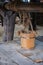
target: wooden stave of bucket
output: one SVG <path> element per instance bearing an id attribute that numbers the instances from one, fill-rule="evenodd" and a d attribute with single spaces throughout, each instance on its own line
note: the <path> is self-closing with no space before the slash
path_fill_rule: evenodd
<path id="1" fill-rule="evenodd" d="M 33 32 L 29 33 L 28 34 L 26 33 L 21 33 L 21 47 L 25 49 L 33 49 L 35 46 L 35 33 Z"/>

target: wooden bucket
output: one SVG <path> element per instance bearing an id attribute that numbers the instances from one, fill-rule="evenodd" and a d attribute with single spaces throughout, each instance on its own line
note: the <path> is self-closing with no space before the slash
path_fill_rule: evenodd
<path id="1" fill-rule="evenodd" d="M 30 20 L 31 32 L 29 33 L 21 33 L 21 47 L 25 48 L 26 49 L 31 49 L 35 47 L 35 32 L 33 31 L 33 27 L 31 23 L 31 22 Z"/>
<path id="2" fill-rule="evenodd" d="M 22 33 L 21 36 L 21 47 L 25 48 L 26 49 L 31 49 L 35 47 L 35 33 L 32 32 L 28 34 L 26 33 Z"/>

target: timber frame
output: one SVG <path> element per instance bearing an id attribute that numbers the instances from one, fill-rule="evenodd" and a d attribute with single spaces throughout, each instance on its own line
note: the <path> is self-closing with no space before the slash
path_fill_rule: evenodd
<path id="1" fill-rule="evenodd" d="M 25 20 L 24 16 L 26 15 L 27 17 L 27 13 L 32 12 L 34 12 L 43 13 L 43 3 L 42 2 L 40 3 L 24 3 L 17 0 L 14 2 L 12 2 L 5 5 L 6 8 L 12 10 L 13 11 L 17 11 L 19 14 L 22 20 L 23 19 L 22 21 L 24 22 L 24 18 Z M 23 17 L 22 18 L 22 16 L 23 16 Z"/>

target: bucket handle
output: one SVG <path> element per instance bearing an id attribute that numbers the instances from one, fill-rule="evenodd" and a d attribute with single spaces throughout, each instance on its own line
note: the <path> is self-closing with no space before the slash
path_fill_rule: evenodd
<path id="1" fill-rule="evenodd" d="M 30 20 L 30 24 L 32 32 L 33 32 L 33 27 L 31 22 Z"/>
<path id="2" fill-rule="evenodd" d="M 32 32 L 33 32 L 33 27 L 30 19 L 30 24 Z M 29 14 L 29 19 L 30 17 L 30 12 Z"/>
<path id="3" fill-rule="evenodd" d="M 21 37 L 19 38 L 30 39 L 35 38 L 37 37 Z"/>

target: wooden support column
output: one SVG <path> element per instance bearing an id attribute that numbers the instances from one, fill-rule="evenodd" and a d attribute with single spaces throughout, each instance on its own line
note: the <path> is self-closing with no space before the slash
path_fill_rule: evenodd
<path id="1" fill-rule="evenodd" d="M 13 39 L 14 34 L 15 22 L 16 14 L 14 13 L 11 12 L 13 11 L 7 11 L 5 14 L 4 25 L 4 29 L 5 33 L 4 31 L 3 41 L 12 41 Z"/>

